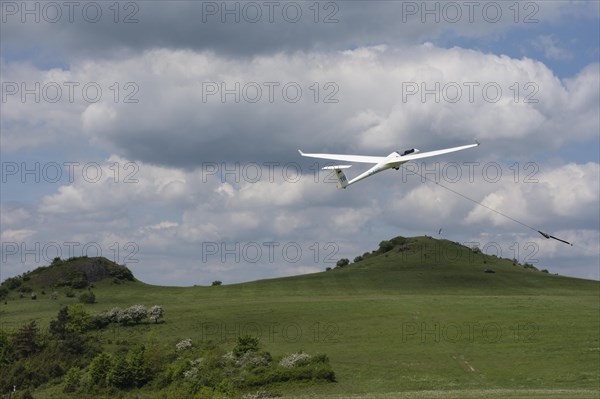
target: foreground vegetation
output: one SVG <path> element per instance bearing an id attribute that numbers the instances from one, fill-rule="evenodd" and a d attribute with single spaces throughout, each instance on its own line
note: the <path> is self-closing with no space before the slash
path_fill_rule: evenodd
<path id="1" fill-rule="evenodd" d="M 86 311 L 90 316 L 105 314 L 117 306 L 124 310 L 136 304 L 161 305 L 165 317 L 125 323 L 113 322 L 86 331 L 86 354 L 61 366 L 61 372 L 31 392 L 35 398 L 97 396 L 153 397 L 240 397 L 244 395 L 296 397 L 463 398 L 597 398 L 600 392 L 599 282 L 550 275 L 507 259 L 499 259 L 448 241 L 420 237 L 383 242 L 379 249 L 333 270 L 316 274 L 233 285 L 189 288 L 148 286 L 136 280 L 111 276 L 76 289 L 68 285 L 49 287 L 33 276 L 21 283 L 37 293 L 35 301 L 14 287 L 5 294 L 7 303 L 0 308 L 4 341 L 15 339 L 15 334 L 34 320 L 43 335 L 65 306 Z M 128 386 L 119 387 L 105 375 L 102 384 L 90 384 L 92 364 L 102 353 L 106 370 L 126 365 L 125 369 L 136 369 L 134 359 L 143 358 L 144 379 L 136 379 Z M 258 339 L 248 363 L 238 367 L 234 352 L 250 336 Z M 287 358 L 300 360 L 297 370 L 307 367 L 312 371 L 296 371 L 305 378 L 287 378 L 289 370 L 280 364 Z M 79 304 L 81 293 L 95 292 L 95 303 Z M 177 351 L 178 343 L 191 339 L 189 350 Z M 186 375 L 213 382 L 192 382 Z M 56 358 L 58 351 L 43 356 Z M 490 268 L 496 273 L 483 273 Z"/>

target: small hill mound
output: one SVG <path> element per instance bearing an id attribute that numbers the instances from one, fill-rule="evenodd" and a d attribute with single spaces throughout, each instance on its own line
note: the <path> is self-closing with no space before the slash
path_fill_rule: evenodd
<path id="1" fill-rule="evenodd" d="M 253 287 L 267 291 L 271 289 L 274 280 L 279 288 L 289 295 L 304 295 L 308 292 L 327 293 L 332 296 L 340 293 L 365 294 L 372 292 L 417 295 L 442 294 L 483 295 L 550 294 L 556 295 L 561 294 L 569 295 L 582 290 L 597 290 L 597 282 L 552 274 L 545 270 L 541 270 L 529 263 L 502 257 L 500 250 L 497 255 L 484 253 L 480 248 L 444 239 L 436 239 L 429 236 L 407 237 L 401 236 L 382 241 L 377 249 L 359 255 L 352 259 L 341 259 L 323 273 L 317 273 L 246 283 L 245 287 Z M 489 247 L 486 252 L 492 252 Z"/>
<path id="2" fill-rule="evenodd" d="M 6 279 L 0 286 L 0 294 L 4 293 L 6 295 L 8 291 L 15 290 L 22 292 L 27 292 L 33 289 L 46 288 L 69 287 L 77 289 L 85 288 L 91 284 L 100 281 L 112 278 L 114 282 L 135 281 L 133 274 L 127 267 L 113 262 L 103 257 L 88 257 L 87 256 L 70 258 L 66 261 L 56 257 L 49 266 L 43 266 L 31 271 L 18 276 Z"/>

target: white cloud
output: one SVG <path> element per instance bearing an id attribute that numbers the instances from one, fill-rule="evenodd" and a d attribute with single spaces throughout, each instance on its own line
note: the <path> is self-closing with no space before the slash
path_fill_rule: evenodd
<path id="1" fill-rule="evenodd" d="M 565 48 L 560 46 L 557 40 L 551 35 L 540 35 L 532 41 L 534 47 L 538 49 L 543 51 L 546 58 L 553 60 L 558 60 L 563 61 L 572 59 L 573 55 Z"/>
<path id="2" fill-rule="evenodd" d="M 289 159 L 295 148 L 308 146 L 353 151 L 389 151 L 399 144 L 428 146 L 469 141 L 474 137 L 494 143 L 518 157 L 530 155 L 529 147 L 544 150 L 555 149 L 568 140 L 564 133 L 568 126 L 580 140 L 597 135 L 598 117 L 598 93 L 592 89 L 599 80 L 597 67 L 591 66 L 576 76 L 561 83 L 543 63 L 528 59 L 516 59 L 457 48 L 444 49 L 428 44 L 403 48 L 372 47 L 340 52 L 281 54 L 232 60 L 209 52 L 176 51 L 165 49 L 153 50 L 121 60 L 74 64 L 69 71 L 57 71 L 68 80 L 95 81 L 107 92 L 101 102 L 90 104 L 81 98 L 73 103 L 64 101 L 54 104 L 24 104 L 11 98 L 7 104 L 5 144 L 10 151 L 25 146 L 44 146 L 50 140 L 81 139 L 84 131 L 89 142 L 131 158 L 162 165 L 196 167 L 205 162 Z M 135 94 L 140 103 L 115 103 L 109 87 L 116 82 L 133 81 L 140 90 Z M 48 72 L 30 68 L 29 80 L 44 79 Z M 6 80 L 21 76 L 16 66 L 8 64 Z M 296 102 L 290 102 L 299 86 L 303 96 Z M 486 155 L 503 156 L 491 145 Z M 257 89 L 262 93 L 257 103 L 249 102 L 256 97 Z M 34 130 L 29 115 L 34 114 L 37 126 Z M 294 90 L 284 92 L 283 88 L 291 84 Z M 222 95 L 221 89 L 236 92 Z M 65 137 L 65 126 L 71 127 Z"/>

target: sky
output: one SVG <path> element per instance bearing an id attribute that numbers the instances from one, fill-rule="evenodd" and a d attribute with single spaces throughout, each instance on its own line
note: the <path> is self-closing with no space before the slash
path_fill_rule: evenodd
<path id="1" fill-rule="evenodd" d="M 216 279 L 226 284 L 322 271 L 342 258 L 353 259 L 393 237 L 427 235 L 481 248 L 484 252 L 518 260 L 566 276 L 600 280 L 600 3 L 595 1 L 256 1 L 204 1 L 40 2 L 0 1 L 0 152 L 2 171 L 0 202 L 1 280 L 49 264 L 54 257 L 102 256 L 128 266 L 140 280 L 151 284 L 185 286 L 208 285 Z M 300 157 L 298 151 L 382 156 L 412 148 L 426 151 L 467 144 L 481 142 L 476 148 L 406 164 L 403 169 L 384 172 L 339 191 L 325 161 Z M 358 163 L 345 172 L 350 179 L 367 169 Z M 573 246 L 544 238 L 537 229 L 570 242 Z M 440 263 L 453 256 L 439 252 Z"/>

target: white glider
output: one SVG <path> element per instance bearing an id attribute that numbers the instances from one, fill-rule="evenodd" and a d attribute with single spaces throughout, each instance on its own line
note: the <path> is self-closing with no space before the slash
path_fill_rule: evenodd
<path id="1" fill-rule="evenodd" d="M 339 161 L 361 163 L 376 164 L 368 170 L 353 179 L 348 181 L 342 169 L 350 168 L 353 165 L 335 165 L 321 168 L 327 170 L 334 170 L 336 176 L 338 180 L 337 184 L 337 188 L 345 188 L 352 184 L 378 173 L 391 168 L 398 170 L 401 165 L 409 161 L 445 154 L 479 146 L 480 144 L 477 140 L 476 143 L 462 146 L 421 153 L 418 149 L 413 149 L 407 150 L 402 153 L 394 152 L 385 157 L 352 155 L 331 154 L 321 153 L 304 153 L 300 150 L 298 150 L 301 156 Z"/>

